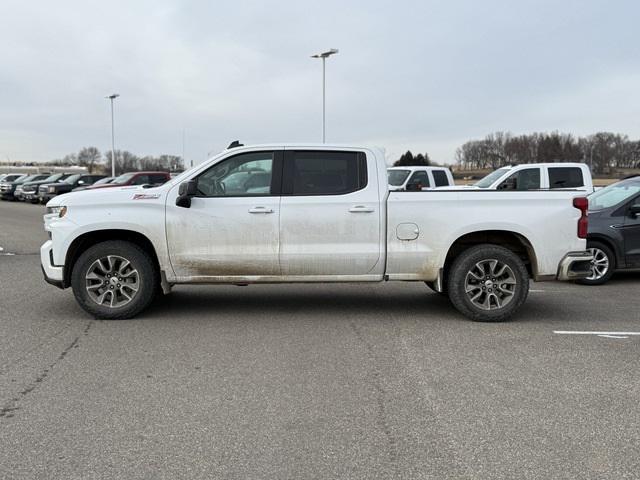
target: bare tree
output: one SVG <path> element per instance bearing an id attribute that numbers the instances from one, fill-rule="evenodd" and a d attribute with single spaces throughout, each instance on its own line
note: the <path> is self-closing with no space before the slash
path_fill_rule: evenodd
<path id="1" fill-rule="evenodd" d="M 606 132 L 600 132 L 590 136 L 578 138 L 570 134 L 556 132 L 547 133 L 536 133 L 514 137 L 510 133 L 498 132 L 487 135 L 484 140 L 470 140 L 456 150 L 456 160 L 462 168 L 475 169 L 498 168 L 507 164 L 522 163 L 569 161 L 576 162 L 584 162 L 590 165 L 595 173 L 608 173 L 616 168 L 640 168 L 640 141 L 632 141 L 625 135 Z"/>
<path id="2" fill-rule="evenodd" d="M 99 150 L 95 147 L 83 147 L 77 155 L 77 160 L 79 165 L 86 167 L 89 173 L 93 173 L 97 163 L 101 161 L 101 154 Z"/>

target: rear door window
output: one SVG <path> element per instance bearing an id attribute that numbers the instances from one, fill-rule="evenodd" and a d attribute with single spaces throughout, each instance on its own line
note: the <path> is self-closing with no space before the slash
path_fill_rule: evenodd
<path id="1" fill-rule="evenodd" d="M 551 189 L 562 188 L 578 188 L 584 186 L 584 181 L 582 171 L 580 168 L 574 167 L 548 167 L 549 177 L 549 186 Z"/>
<path id="2" fill-rule="evenodd" d="M 366 156 L 360 152 L 306 151 L 286 151 L 285 156 L 285 168 L 283 193 L 293 195 L 339 195 L 351 193 L 364 188 L 367 183 Z"/>
<path id="3" fill-rule="evenodd" d="M 447 176 L 445 172 L 441 170 L 433 170 L 432 173 L 434 180 L 435 185 L 436 187 L 443 186 L 447 186 L 449 185 L 449 181 Z"/>

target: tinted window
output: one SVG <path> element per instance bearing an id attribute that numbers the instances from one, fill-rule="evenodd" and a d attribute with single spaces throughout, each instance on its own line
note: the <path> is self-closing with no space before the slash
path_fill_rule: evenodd
<path id="1" fill-rule="evenodd" d="M 449 181 L 445 171 L 439 170 L 435 170 L 433 171 L 432 172 L 433 176 L 435 185 L 436 187 L 443 186 L 447 186 L 449 185 Z"/>
<path id="2" fill-rule="evenodd" d="M 6 183 L 12 182 L 20 178 L 22 176 L 20 175 L 8 175 L 3 179 L 1 180 L 4 182 L 8 182 Z"/>
<path id="3" fill-rule="evenodd" d="M 214 165 L 198 177 L 198 187 L 199 195 L 209 197 L 236 196 L 266 196 L 271 195 L 271 185 L 274 156 L 274 152 L 252 152 L 234 156 Z"/>
<path id="4" fill-rule="evenodd" d="M 498 190 L 525 190 L 540 189 L 540 168 L 530 168 L 526 169 L 520 170 L 510 176 L 498 186 Z"/>
<path id="5" fill-rule="evenodd" d="M 294 195 L 332 195 L 345 194 L 356 191 L 365 187 L 367 183 L 366 157 L 363 153 L 353 152 L 307 151 L 298 151 L 296 152 L 286 152 L 287 164 L 287 173 L 289 177 L 286 182 L 285 191 Z"/>
<path id="6" fill-rule="evenodd" d="M 549 167 L 549 185 L 551 189 L 556 188 L 575 188 L 584 186 L 584 182 L 581 168 L 571 167 Z"/>
<path id="7" fill-rule="evenodd" d="M 149 175 L 150 179 L 150 183 L 155 185 L 162 184 L 166 182 L 167 178 L 165 175 L 161 174 L 151 174 L 153 175 Z"/>
<path id="8" fill-rule="evenodd" d="M 145 174 L 141 175 L 139 175 L 135 177 L 133 181 L 132 180 L 131 185 L 144 185 L 150 183 L 149 175 Z"/>
<path id="9" fill-rule="evenodd" d="M 52 178 L 48 175 L 36 175 L 32 177 L 30 181 L 40 181 L 42 180 L 51 181 L 50 178 Z"/>
<path id="10" fill-rule="evenodd" d="M 414 172 L 407 184 L 407 188 L 410 185 L 420 185 L 420 188 L 426 188 L 430 187 L 430 184 L 427 173 L 424 171 L 418 171 Z"/>

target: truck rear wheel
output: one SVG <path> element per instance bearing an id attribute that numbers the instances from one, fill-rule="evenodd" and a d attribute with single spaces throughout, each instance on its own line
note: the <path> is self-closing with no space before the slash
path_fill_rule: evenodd
<path id="1" fill-rule="evenodd" d="M 91 247 L 81 254 L 72 269 L 71 283 L 75 298 L 84 310 L 99 319 L 123 319 L 132 318 L 146 308 L 154 299 L 159 281 L 155 266 L 150 255 L 137 245 L 126 241 L 105 241 Z"/>
<path id="2" fill-rule="evenodd" d="M 458 311 L 474 321 L 489 322 L 499 322 L 508 320 L 514 315 L 527 298 L 529 287 L 529 276 L 523 261 L 515 254 L 506 248 L 490 244 L 485 244 L 472 247 L 460 254 L 455 260 L 451 268 L 448 280 L 448 292 L 451 301 Z"/>

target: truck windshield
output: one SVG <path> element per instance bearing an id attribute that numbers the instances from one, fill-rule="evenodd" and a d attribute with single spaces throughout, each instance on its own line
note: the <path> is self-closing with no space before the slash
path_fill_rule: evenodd
<path id="1" fill-rule="evenodd" d="M 33 180 L 37 178 L 37 175 L 29 175 L 29 176 L 16 180 L 15 183 L 20 184 L 28 182 Z"/>
<path id="2" fill-rule="evenodd" d="M 622 202 L 639 193 L 640 193 L 640 182 L 634 181 L 636 182 L 621 182 L 613 184 L 595 192 L 588 197 L 589 203 L 589 210 L 599 210 L 612 207 Z"/>
<path id="3" fill-rule="evenodd" d="M 394 186 L 400 186 L 404 183 L 408 176 L 410 172 L 409 170 L 388 170 L 388 181 L 389 185 Z"/>
<path id="4" fill-rule="evenodd" d="M 69 184 L 73 184 L 79 179 L 81 175 L 80 174 L 76 174 L 68 177 L 64 180 L 64 182 Z"/>
<path id="5" fill-rule="evenodd" d="M 491 186 L 496 180 L 506 173 L 510 169 L 506 168 L 501 168 L 494 171 L 489 174 L 473 185 L 479 188 L 487 188 Z"/>
<path id="6" fill-rule="evenodd" d="M 63 177 L 64 174 L 54 174 L 44 179 L 44 181 L 51 182 L 56 182 Z"/>

